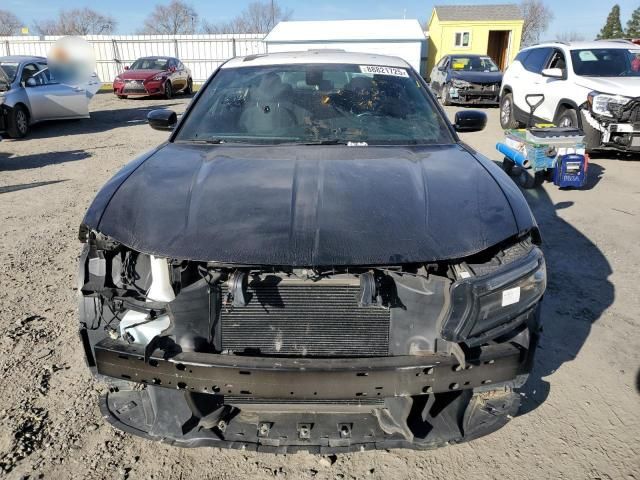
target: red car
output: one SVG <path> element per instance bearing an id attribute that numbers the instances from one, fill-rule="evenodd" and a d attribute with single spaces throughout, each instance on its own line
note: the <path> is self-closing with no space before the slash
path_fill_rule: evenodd
<path id="1" fill-rule="evenodd" d="M 193 83 L 190 71 L 178 58 L 161 56 L 139 58 L 129 67 L 125 67 L 125 72 L 115 77 L 113 84 L 113 92 L 120 98 L 126 98 L 133 95 L 144 96 L 163 96 L 168 99 L 176 93 L 181 92 L 188 94 L 192 93 Z"/>

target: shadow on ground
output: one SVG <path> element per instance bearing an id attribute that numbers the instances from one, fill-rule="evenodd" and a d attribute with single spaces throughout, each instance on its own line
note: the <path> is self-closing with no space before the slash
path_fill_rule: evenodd
<path id="1" fill-rule="evenodd" d="M 542 306 L 543 332 L 538 348 L 532 373 L 527 383 L 521 390 L 524 396 L 520 414 L 525 414 L 535 409 L 545 401 L 550 391 L 550 384 L 544 378 L 558 370 L 564 363 L 574 360 L 589 336 L 593 323 L 597 322 L 603 313 L 614 302 L 614 287 L 609 278 L 612 272 L 611 266 L 602 251 L 586 235 L 558 215 L 558 211 L 572 206 L 574 202 L 561 202 L 555 205 L 544 188 L 523 191 L 541 229 L 548 274 L 548 287 Z M 602 175 L 602 170 L 592 163 L 589 170 L 590 183 L 597 182 Z M 556 188 L 553 184 L 547 183 L 545 189 Z M 580 190 L 574 192 L 579 199 Z"/>
<path id="2" fill-rule="evenodd" d="M 0 171 L 12 171 L 26 169 L 38 168 L 50 165 L 83 160 L 90 157 L 92 155 L 84 150 L 72 150 L 68 151 L 62 151 L 19 156 L 3 152 L 0 152 Z"/>

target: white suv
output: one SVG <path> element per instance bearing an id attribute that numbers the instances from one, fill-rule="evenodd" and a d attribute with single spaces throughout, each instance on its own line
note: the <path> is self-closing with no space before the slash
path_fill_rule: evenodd
<path id="1" fill-rule="evenodd" d="M 546 43 L 523 49 L 506 71 L 502 82 L 500 100 L 500 121 L 503 128 L 517 128 L 527 123 L 530 109 L 524 97 L 533 94 L 544 94 L 544 100 L 535 110 L 533 122 L 552 122 L 559 126 L 578 126 L 585 131 L 587 149 L 612 148 L 628 151 L 640 151 L 640 46 L 626 41 L 592 41 L 594 42 Z"/>

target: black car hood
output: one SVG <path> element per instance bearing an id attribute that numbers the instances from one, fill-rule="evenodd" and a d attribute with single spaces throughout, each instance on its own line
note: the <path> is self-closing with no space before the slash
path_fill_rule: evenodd
<path id="1" fill-rule="evenodd" d="M 451 71 L 451 77 L 454 78 L 464 80 L 469 82 L 482 84 L 501 83 L 503 74 L 501 72 L 488 72 L 466 71 Z"/>
<path id="2" fill-rule="evenodd" d="M 170 258 L 250 265 L 330 266 L 335 265 L 386 265 L 460 258 L 475 253 L 535 226 L 530 210 L 511 180 L 489 161 L 472 154 L 460 144 L 423 147 L 278 146 L 270 147 L 185 145 L 169 143 L 129 164 L 102 188 L 87 213 L 83 223 L 138 251 Z"/>

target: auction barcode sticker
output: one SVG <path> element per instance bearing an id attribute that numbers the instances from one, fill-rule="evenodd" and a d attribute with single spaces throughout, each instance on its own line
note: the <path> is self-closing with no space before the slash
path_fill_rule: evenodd
<path id="1" fill-rule="evenodd" d="M 410 77 L 406 69 L 398 68 L 383 66 L 361 65 L 359 70 L 363 73 L 372 74 L 386 75 L 400 77 Z"/>
<path id="2" fill-rule="evenodd" d="M 502 291 L 502 307 L 514 304 L 519 302 L 520 298 L 520 287 L 516 287 Z"/>

